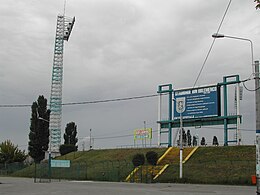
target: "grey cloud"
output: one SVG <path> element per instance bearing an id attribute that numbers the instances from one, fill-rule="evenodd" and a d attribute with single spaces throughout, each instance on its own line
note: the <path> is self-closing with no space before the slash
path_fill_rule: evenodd
<path id="1" fill-rule="evenodd" d="M 208 1 L 202 0 L 188 1 L 131 0 L 127 1 L 115 0 L 76 0 L 67 2 L 66 16 L 76 16 L 76 22 L 69 41 L 65 43 L 64 58 L 64 69 L 63 102 L 87 101 L 150 94 L 156 93 L 157 85 L 165 83 L 173 83 L 175 88 L 191 87 L 193 84 L 212 41 L 211 34 L 215 32 L 227 5 L 228 1 Z M 41 1 L 31 0 L 18 2 L 13 0 L 7 1 L 1 1 L 0 14 L 4 24 L 0 26 L 1 33 L 0 46 L 0 64 L 1 68 L 0 79 L 0 103 L 4 104 L 21 103 L 31 103 L 37 99 L 38 95 L 43 94 L 49 99 L 56 19 L 57 14 L 63 12 L 63 1 L 55 1 L 47 0 Z M 115 132 L 132 133 L 133 129 L 142 127 L 144 119 L 155 129 L 157 117 L 157 99 L 151 99 L 125 102 L 66 107 L 63 108 L 63 127 L 70 121 L 75 120 L 79 128 L 79 137 L 88 136 L 89 128 L 95 129 L 94 135 L 98 136 Z M 198 85 L 216 83 L 221 81 L 223 75 L 232 74 L 241 74 L 241 78 L 247 78 L 250 72 L 250 54 L 249 45 L 245 43 L 223 39 L 216 42 L 206 65 L 199 80 Z M 253 3 L 241 0 L 233 1 L 222 27 L 221 33 L 250 38 L 254 41 L 255 58 L 258 59 L 259 25 L 256 19 L 260 15 L 255 10 Z M 0 111 L 1 137 L 0 142 L 11 137 L 16 144 L 23 145 L 27 143 L 30 114 L 30 109 L 9 109 Z M 253 94 L 248 93 L 246 99 L 242 101 L 241 109 L 245 115 L 244 128 L 251 128 L 254 123 L 253 114 Z M 96 142 L 96 147 L 110 147 L 125 144 L 132 144 L 132 138 L 127 138 L 120 140 L 105 140 Z M 255 137 L 246 135 L 245 143 L 252 143 Z M 203 130 L 198 130 L 210 139 L 213 134 Z M 213 132 L 223 137 L 223 131 L 217 130 Z M 8 132 L 2 133 L 9 130 L 13 132 L 12 137 Z M 155 135 L 153 143 L 157 141 Z"/>

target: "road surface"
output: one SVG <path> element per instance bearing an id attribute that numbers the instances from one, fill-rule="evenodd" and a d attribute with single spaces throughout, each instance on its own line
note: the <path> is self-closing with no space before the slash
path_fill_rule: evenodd
<path id="1" fill-rule="evenodd" d="M 173 183 L 165 184 L 145 184 L 123 183 L 100 182 L 82 181 L 53 181 L 50 183 L 34 183 L 33 179 L 24 178 L 20 178 L 0 177 L 0 195 L 234 195 L 247 195 L 256 194 L 256 187 L 252 186 L 237 186 L 215 185 L 208 185 L 186 184 L 171 184 Z"/>

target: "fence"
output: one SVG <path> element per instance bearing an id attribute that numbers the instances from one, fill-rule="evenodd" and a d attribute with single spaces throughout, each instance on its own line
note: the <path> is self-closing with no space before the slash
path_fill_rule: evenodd
<path id="1" fill-rule="evenodd" d="M 0 164 L 0 175 L 10 175 L 16 172 L 17 171 L 21 170 L 27 167 L 29 165 L 27 165 L 23 163 L 11 163 L 9 164 Z"/>
<path id="2" fill-rule="evenodd" d="M 144 183 L 157 182 L 178 182 L 201 183 L 224 184 L 251 184 L 251 175 L 255 175 L 255 161 L 247 160 L 243 160 L 229 161 L 231 160 L 221 161 L 216 160 L 212 161 L 202 161 L 183 164 L 183 179 L 179 179 L 179 164 L 171 164 L 163 174 L 155 180 L 153 180 L 154 172 L 144 169 L 149 169 L 145 166 L 141 166 L 141 171 L 137 172 L 135 176 L 130 179 L 130 182 L 140 182 Z M 126 177 L 134 170 L 134 168 L 131 162 L 123 161 L 106 161 L 98 163 L 92 162 L 72 162 L 70 168 L 51 168 L 50 170 L 47 162 L 35 165 L 25 165 L 22 163 L 15 163 L 6 165 L 0 164 L 0 175 L 18 176 L 36 178 L 35 181 L 46 182 L 50 179 L 55 180 L 65 179 L 68 180 L 84 180 L 107 181 L 118 182 L 125 181 Z M 153 170 L 159 169 L 160 168 L 154 165 Z"/>
<path id="3" fill-rule="evenodd" d="M 106 161 L 97 163 L 93 162 L 72 162 L 69 168 L 58 167 L 54 167 L 50 168 L 47 162 L 43 162 L 39 164 L 28 165 L 24 165 L 21 163 L 16 165 L 10 164 L 5 166 L 0 164 L 0 175 L 16 176 L 29 177 L 34 177 L 35 181 L 46 182 L 50 179 L 56 179 L 61 180 L 59 179 L 76 180 L 87 180 L 106 181 L 110 181 L 117 182 L 124 181 L 128 175 L 133 169 L 133 164 L 125 161 Z"/>

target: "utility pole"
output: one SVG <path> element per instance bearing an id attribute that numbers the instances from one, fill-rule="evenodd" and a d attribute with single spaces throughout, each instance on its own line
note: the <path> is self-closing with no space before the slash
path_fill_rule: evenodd
<path id="1" fill-rule="evenodd" d="M 257 195 L 260 195 L 260 149 L 259 151 L 260 147 L 260 95 L 259 72 L 259 61 L 255 61 L 255 97 L 256 115 L 256 168 L 257 186 Z"/>
<path id="2" fill-rule="evenodd" d="M 254 61 L 253 43 L 250 39 L 238 37 L 224 35 L 224 34 L 215 33 L 211 36 L 214 38 L 225 38 L 223 37 L 234 39 L 246 41 L 250 42 L 251 55 L 252 67 L 252 71 L 255 77 L 255 97 L 256 115 L 256 168 L 257 188 L 257 195 L 260 195 L 260 101 L 259 74 L 259 61 Z"/>

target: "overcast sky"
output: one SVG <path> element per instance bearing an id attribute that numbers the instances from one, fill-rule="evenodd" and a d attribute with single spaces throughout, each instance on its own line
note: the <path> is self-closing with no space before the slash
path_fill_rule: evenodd
<path id="1" fill-rule="evenodd" d="M 119 98 L 156 94 L 158 84 L 172 83 L 175 89 L 193 87 L 195 81 L 213 40 L 211 35 L 216 32 L 229 1 L 225 0 L 173 0 L 67 0 L 66 16 L 76 16 L 76 22 L 69 41 L 65 43 L 64 57 L 63 103 L 89 101 Z M 0 0 L 0 16 L 1 20 L 0 31 L 0 105 L 13 104 L 30 104 L 37 99 L 39 95 L 44 95 L 49 101 L 50 95 L 55 32 L 57 15 L 63 12 L 63 0 Z M 74 121 L 78 127 L 79 146 L 82 148 L 83 139 L 87 149 L 90 128 L 94 139 L 94 148 L 118 147 L 133 144 L 133 129 L 144 127 L 144 122 L 155 131 L 152 144 L 157 144 L 157 97 L 139 100 L 70 106 L 63 106 L 62 132 L 68 122 Z M 222 81 L 224 75 L 239 74 L 242 80 L 248 78 L 252 72 L 250 44 L 246 41 L 227 39 L 217 39 L 196 86 L 214 84 Z M 248 38 L 254 42 L 254 59 L 259 61 L 260 39 L 260 11 L 255 9 L 255 4 L 253 0 L 233 0 L 221 28 L 220 32 L 227 35 Z M 9 139 L 23 149 L 27 149 L 31 110 L 29 106 L 21 108 L 0 108 L 0 142 Z M 253 144 L 255 137 L 255 117 L 254 94 L 244 89 L 243 100 L 241 104 L 241 114 L 243 115 L 242 138 L 244 144 Z M 211 142 L 214 135 L 219 136 L 219 141 L 223 143 L 223 126 L 218 126 L 213 128 L 191 129 L 192 134 L 199 134 L 200 137 L 205 136 L 207 141 Z M 234 85 L 230 89 L 229 114 L 234 113 Z M 246 83 L 249 88 L 254 89 L 254 80 Z M 119 138 L 97 139 L 115 136 L 123 136 Z"/>

